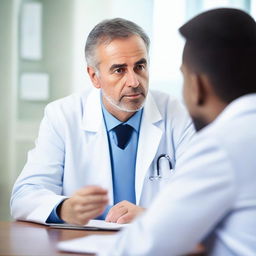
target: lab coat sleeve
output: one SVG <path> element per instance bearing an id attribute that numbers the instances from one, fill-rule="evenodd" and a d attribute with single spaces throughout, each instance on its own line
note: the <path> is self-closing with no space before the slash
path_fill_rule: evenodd
<path id="1" fill-rule="evenodd" d="M 60 111 L 50 104 L 46 107 L 45 114 L 40 126 L 39 133 L 35 148 L 29 152 L 27 162 L 19 177 L 14 185 L 11 198 L 11 214 L 15 219 L 32 221 L 41 223 L 45 223 L 48 217 L 55 206 L 65 198 L 62 194 L 62 183 L 64 163 L 65 153 L 65 146 L 62 137 L 64 132 L 63 123 Z"/>
<path id="2" fill-rule="evenodd" d="M 106 255 L 120 255 L 124 256 L 129 255 L 181 255 L 191 252 L 214 228 L 218 223 L 228 212 L 234 203 L 236 195 L 235 186 L 235 180 L 232 165 L 227 156 L 215 143 L 208 139 L 204 138 L 201 143 L 192 145 L 190 149 L 181 160 L 183 162 L 177 166 L 179 171 L 173 180 L 158 196 L 146 213 L 140 217 L 130 226 L 120 233 L 117 241 Z"/>

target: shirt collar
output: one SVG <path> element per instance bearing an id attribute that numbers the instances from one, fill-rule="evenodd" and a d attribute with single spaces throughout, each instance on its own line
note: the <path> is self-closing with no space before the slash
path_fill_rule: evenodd
<path id="1" fill-rule="evenodd" d="M 143 109 L 141 109 L 135 113 L 132 117 L 125 122 L 122 122 L 109 113 L 102 102 L 101 100 L 101 102 L 102 110 L 104 119 L 106 126 L 108 132 L 117 126 L 122 123 L 125 124 L 127 124 L 131 126 L 138 132 L 140 127 L 141 118 Z"/>

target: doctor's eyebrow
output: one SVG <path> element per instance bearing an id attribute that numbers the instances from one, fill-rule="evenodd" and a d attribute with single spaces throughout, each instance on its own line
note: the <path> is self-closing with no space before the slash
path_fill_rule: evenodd
<path id="1" fill-rule="evenodd" d="M 127 64 L 113 64 L 110 68 L 109 70 L 112 71 L 116 70 L 114 69 L 122 68 L 126 68 L 127 66 Z"/>
<path id="2" fill-rule="evenodd" d="M 143 64 L 147 64 L 147 60 L 144 58 L 141 59 L 135 63 L 135 66 Z"/>
<path id="3" fill-rule="evenodd" d="M 125 64 L 113 64 L 110 68 L 109 70 L 112 72 L 113 71 L 116 69 L 122 68 L 126 68 L 127 66 L 127 64 L 123 63 Z M 147 64 L 147 60 L 144 58 L 140 59 L 139 61 L 135 62 L 134 66 L 140 65 L 143 64 Z"/>

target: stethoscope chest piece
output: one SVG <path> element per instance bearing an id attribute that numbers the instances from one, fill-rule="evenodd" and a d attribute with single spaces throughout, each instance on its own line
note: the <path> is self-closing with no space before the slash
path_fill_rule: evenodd
<path id="1" fill-rule="evenodd" d="M 156 176 L 153 175 L 149 177 L 149 180 L 152 181 L 157 180 L 161 180 L 162 178 L 162 176 L 160 175 L 154 175 Z"/>

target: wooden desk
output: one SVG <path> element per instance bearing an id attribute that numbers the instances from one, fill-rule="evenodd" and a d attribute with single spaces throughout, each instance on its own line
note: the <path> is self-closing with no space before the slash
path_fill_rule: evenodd
<path id="1" fill-rule="evenodd" d="M 80 237 L 93 234 L 113 234 L 113 231 L 92 231 L 78 230 L 58 229 L 50 228 L 46 226 L 38 224 L 18 221 L 19 222 L 0 222 L 0 255 L 3 256 L 51 256 L 78 255 L 92 255 L 90 254 L 76 254 L 60 252 L 56 247 L 57 246 L 57 242 Z"/>
<path id="2" fill-rule="evenodd" d="M 71 255 L 76 256 L 87 255 L 91 255 L 93 254 L 88 254 L 66 253 L 58 251 L 56 247 L 58 242 L 62 241 L 94 234 L 105 234 L 107 235 L 115 233 L 112 231 L 92 231 L 76 230 L 60 229 L 50 228 L 43 225 L 26 222 L 0 222 L 0 255 L 3 256 L 65 256 Z M 204 255 L 202 252 L 202 248 L 198 248 L 197 252 L 189 256 L 200 256 Z"/>

